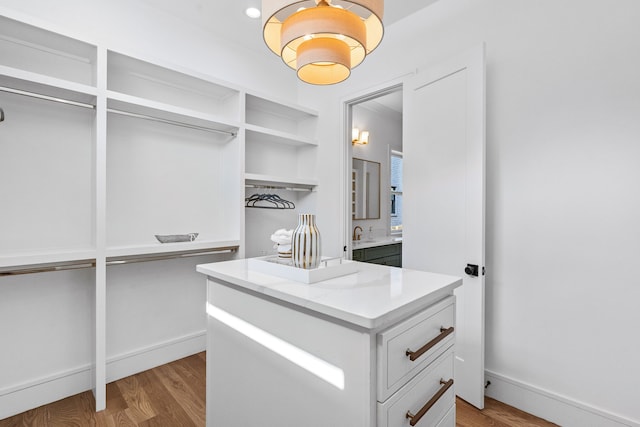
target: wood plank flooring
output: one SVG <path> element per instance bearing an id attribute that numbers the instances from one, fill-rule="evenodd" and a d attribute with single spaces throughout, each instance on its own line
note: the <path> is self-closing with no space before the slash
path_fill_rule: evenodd
<path id="1" fill-rule="evenodd" d="M 200 353 L 114 382 L 107 385 L 107 410 L 96 413 L 92 392 L 88 391 L 26 412 L 0 421 L 0 427 L 163 427 L 205 427 L 205 372 L 205 353 Z"/>
<path id="2" fill-rule="evenodd" d="M 107 384 L 107 410 L 96 413 L 92 393 L 88 391 L 26 412 L 0 421 L 0 427 L 205 427 L 205 354 L 204 352 Z M 485 410 L 480 411 L 462 400 L 457 399 L 457 427 L 546 427 L 555 425 L 487 397 Z"/>

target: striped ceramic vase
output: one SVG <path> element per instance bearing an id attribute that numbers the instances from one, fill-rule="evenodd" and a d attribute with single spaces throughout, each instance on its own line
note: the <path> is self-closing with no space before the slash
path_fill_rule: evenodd
<path id="1" fill-rule="evenodd" d="M 315 215 L 311 214 L 299 214 L 299 220 L 298 225 L 292 235 L 292 244 L 291 248 L 293 265 L 298 268 L 311 269 L 316 268 L 320 265 L 321 255 L 320 250 L 321 246 L 320 235 L 315 223 Z"/>

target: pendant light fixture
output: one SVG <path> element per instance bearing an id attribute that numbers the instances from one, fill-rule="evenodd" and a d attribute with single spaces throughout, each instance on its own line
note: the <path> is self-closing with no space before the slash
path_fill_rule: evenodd
<path id="1" fill-rule="evenodd" d="M 384 31 L 382 21 L 384 5 L 383 0 L 307 0 L 303 1 L 271 0 L 262 0 L 263 31 L 264 39 L 268 47 L 275 53 L 280 56 L 287 65 L 295 70 L 300 79 L 310 84 L 325 85 L 338 83 L 349 77 L 351 70 L 362 62 L 366 56 L 379 45 Z"/>

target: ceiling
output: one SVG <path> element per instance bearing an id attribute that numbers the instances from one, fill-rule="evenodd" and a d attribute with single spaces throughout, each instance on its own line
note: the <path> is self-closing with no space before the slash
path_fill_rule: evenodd
<path id="1" fill-rule="evenodd" d="M 184 0 L 180 1 L 170 0 L 139 0 L 164 12 L 198 26 L 210 33 L 230 39 L 247 48 L 261 52 L 267 51 L 262 39 L 261 28 L 262 24 L 261 19 L 249 19 L 245 13 L 246 8 L 251 6 L 261 8 L 261 0 Z M 387 26 L 433 3 L 438 0 L 386 0 L 383 22 Z"/>
<path id="2" fill-rule="evenodd" d="M 377 98 L 371 100 L 366 102 L 373 104 L 380 104 L 385 107 L 399 113 L 403 113 L 403 94 L 402 90 L 398 90 L 393 92 Z"/>

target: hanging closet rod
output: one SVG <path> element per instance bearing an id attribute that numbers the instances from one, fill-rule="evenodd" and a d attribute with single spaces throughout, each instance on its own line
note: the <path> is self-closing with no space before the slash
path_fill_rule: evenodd
<path id="1" fill-rule="evenodd" d="M 216 255 L 228 253 L 232 253 L 238 250 L 239 246 L 231 246 L 227 247 L 224 247 L 212 249 L 191 251 L 190 252 L 172 253 L 152 255 L 139 255 L 119 257 L 108 257 L 106 264 L 107 266 L 114 265 L 121 265 L 140 262 L 164 260 L 209 255 Z"/>
<path id="2" fill-rule="evenodd" d="M 255 184 L 246 184 L 245 186 L 246 188 L 267 189 L 285 190 L 292 191 L 307 191 L 312 192 L 313 188 L 290 187 L 278 186 L 255 185 L 253 185 Z"/>
<path id="3" fill-rule="evenodd" d="M 50 264 L 46 264 L 3 271 L 0 271 L 0 277 L 26 274 L 72 270 L 78 269 L 91 268 L 95 267 L 95 260 L 82 260 L 78 261 L 75 261 L 63 263 Z"/>
<path id="4" fill-rule="evenodd" d="M 108 108 L 106 112 L 137 118 L 158 122 L 177 126 L 192 129 L 216 133 L 221 133 L 229 135 L 233 137 L 237 136 L 236 132 L 222 130 L 201 126 L 188 124 L 172 120 L 159 118 L 157 117 L 129 112 L 115 109 Z"/>
<path id="5" fill-rule="evenodd" d="M 239 246 L 231 246 L 213 249 L 192 251 L 188 252 L 160 254 L 156 255 L 139 255 L 127 257 L 115 257 L 107 259 L 106 265 L 120 265 L 138 262 L 152 261 L 173 259 L 207 255 L 215 255 L 228 253 L 232 253 L 238 250 Z M 58 263 L 41 264 L 40 265 L 14 268 L 10 270 L 0 270 L 0 277 L 27 274 L 71 270 L 89 268 L 93 268 L 97 265 L 94 259 L 82 260 Z"/>
<path id="6" fill-rule="evenodd" d="M 74 101 L 64 99 L 32 92 L 0 86 L 0 91 L 44 100 L 51 101 L 74 106 L 91 109 L 95 109 L 95 105 Z"/>

